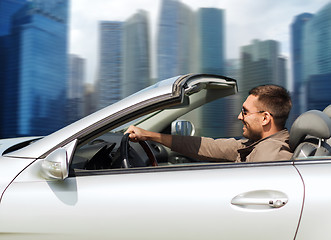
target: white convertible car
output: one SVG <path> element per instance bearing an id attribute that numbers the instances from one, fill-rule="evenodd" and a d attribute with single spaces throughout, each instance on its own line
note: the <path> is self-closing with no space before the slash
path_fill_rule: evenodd
<path id="1" fill-rule="evenodd" d="M 236 80 L 219 76 L 198 74 L 175 77 L 158 83 L 43 138 L 26 138 L 1 140 L 0 175 L 0 239 L 80 239 L 117 239 L 141 239 L 145 240 L 176 239 L 202 240 L 223 239 L 285 240 L 294 239 L 331 239 L 331 192 L 325 186 L 331 185 L 331 159 L 328 141 L 331 135 L 330 107 L 323 112 L 315 110 L 304 113 L 296 120 L 291 129 L 290 145 L 295 150 L 293 160 L 274 162 L 267 162 L 251 163 L 216 163 L 200 162 L 181 156 L 154 142 L 128 143 L 128 138 L 122 134 L 130 123 L 152 131 L 180 134 L 192 133 L 193 124 L 183 120 L 183 115 L 210 101 L 237 93 Z"/>

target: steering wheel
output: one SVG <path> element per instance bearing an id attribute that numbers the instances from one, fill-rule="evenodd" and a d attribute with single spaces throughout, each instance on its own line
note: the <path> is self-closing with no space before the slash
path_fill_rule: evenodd
<path id="1" fill-rule="evenodd" d="M 137 163 L 135 163 L 131 160 L 129 160 L 130 145 L 129 142 L 129 133 L 128 133 L 124 135 L 121 141 L 120 148 L 120 158 L 122 161 L 122 167 L 125 168 L 137 167 Z M 147 155 L 150 162 L 150 165 L 154 166 L 158 166 L 158 164 L 155 155 L 152 150 L 152 149 L 148 143 L 147 141 L 139 141 L 140 146 L 141 146 Z M 144 165 L 145 166 L 149 164 L 144 163 L 140 163 L 138 166 L 140 166 Z"/>
<path id="2" fill-rule="evenodd" d="M 85 167 L 86 170 L 109 169 L 112 161 L 112 158 L 110 154 L 114 148 L 116 144 L 114 143 L 110 145 L 105 145 L 98 150 L 90 160 L 91 161 L 88 161 Z"/>

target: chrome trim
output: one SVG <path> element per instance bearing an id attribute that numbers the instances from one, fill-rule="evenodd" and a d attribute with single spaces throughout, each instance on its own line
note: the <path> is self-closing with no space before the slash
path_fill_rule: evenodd
<path id="1" fill-rule="evenodd" d="M 320 158 L 318 159 L 297 159 L 293 161 L 294 165 L 298 165 L 315 164 L 330 164 L 331 162 L 331 158 L 329 157 L 324 160 Z"/>
<path id="2" fill-rule="evenodd" d="M 293 161 L 280 161 L 278 162 L 270 162 L 248 163 L 199 163 L 177 164 L 165 166 L 151 167 L 133 168 L 123 169 L 125 168 L 117 169 L 90 170 L 86 170 L 76 169 L 74 171 L 74 175 L 70 175 L 69 177 L 80 176 L 101 175 L 118 174 L 125 174 L 148 173 L 165 172 L 182 171 L 211 170 L 216 169 L 239 168 L 263 167 L 284 166 L 293 166 Z"/>

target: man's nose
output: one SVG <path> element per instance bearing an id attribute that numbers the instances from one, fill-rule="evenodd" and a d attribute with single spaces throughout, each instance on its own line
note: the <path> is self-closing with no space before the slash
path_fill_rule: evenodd
<path id="1" fill-rule="evenodd" d="M 240 112 L 237 118 L 239 119 L 237 120 L 243 120 L 243 116 L 242 112 Z"/>

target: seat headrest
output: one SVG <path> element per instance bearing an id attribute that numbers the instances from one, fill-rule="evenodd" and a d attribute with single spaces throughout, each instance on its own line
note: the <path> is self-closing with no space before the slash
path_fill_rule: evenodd
<path id="1" fill-rule="evenodd" d="M 326 107 L 323 111 L 323 112 L 329 116 L 331 119 L 331 103 L 330 105 Z"/>
<path id="2" fill-rule="evenodd" d="M 300 115 L 294 122 L 291 128 L 290 132 L 290 136 L 289 140 L 290 148 L 294 151 L 297 146 L 302 142 L 307 135 L 308 135 L 322 139 L 327 139 L 331 137 L 331 120 L 326 113 L 316 110 L 310 110 Z"/>

